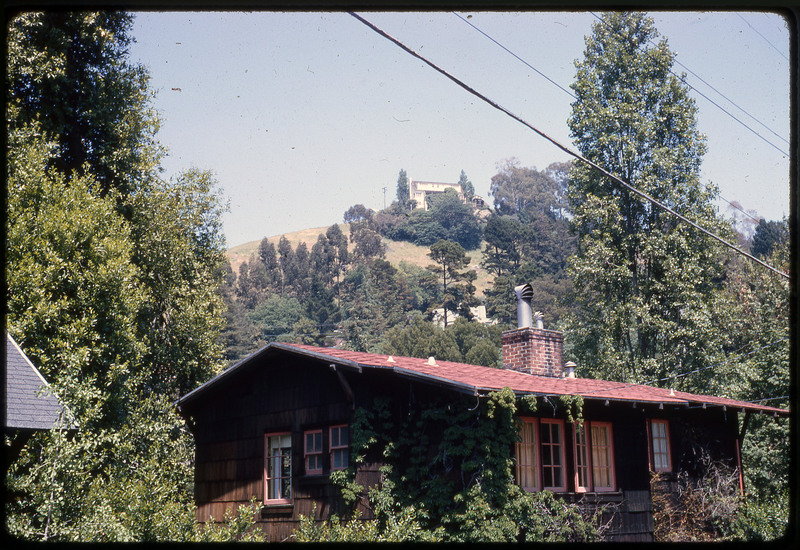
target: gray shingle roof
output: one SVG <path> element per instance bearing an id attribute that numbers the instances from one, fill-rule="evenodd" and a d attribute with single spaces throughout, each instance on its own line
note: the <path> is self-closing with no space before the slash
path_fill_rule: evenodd
<path id="1" fill-rule="evenodd" d="M 69 412 L 52 393 L 48 383 L 7 332 L 6 376 L 6 428 L 34 430 L 48 430 L 54 427 L 62 412 L 66 411 L 69 417 Z"/>

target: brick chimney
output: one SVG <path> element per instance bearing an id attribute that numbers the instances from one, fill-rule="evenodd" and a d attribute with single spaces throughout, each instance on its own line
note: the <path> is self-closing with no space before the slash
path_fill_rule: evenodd
<path id="1" fill-rule="evenodd" d="M 501 339 L 502 340 L 503 368 L 530 374 L 560 378 L 564 377 L 563 354 L 563 333 L 544 329 L 541 314 L 536 312 L 537 326 L 532 328 L 531 309 L 532 287 L 528 284 L 515 287 L 517 310 L 518 329 L 503 332 Z"/>

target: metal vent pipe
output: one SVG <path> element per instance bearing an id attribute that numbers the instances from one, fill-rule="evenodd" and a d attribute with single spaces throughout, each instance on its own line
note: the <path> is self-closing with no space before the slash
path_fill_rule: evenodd
<path id="1" fill-rule="evenodd" d="M 533 290 L 530 284 L 525 284 L 514 287 L 514 290 L 516 299 L 517 311 L 517 328 L 525 328 L 532 327 L 532 309 L 531 300 L 533 296 Z"/>

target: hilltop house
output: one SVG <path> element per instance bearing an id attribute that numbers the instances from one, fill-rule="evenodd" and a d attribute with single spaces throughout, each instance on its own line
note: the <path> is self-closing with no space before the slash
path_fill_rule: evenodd
<path id="1" fill-rule="evenodd" d="M 8 463 L 13 462 L 29 439 L 35 432 L 49 430 L 57 426 L 61 420 L 66 430 L 73 431 L 78 428 L 71 419 L 69 412 L 52 392 L 48 383 L 11 336 L 7 332 L 6 375 L 6 413 L 4 425 L 8 443 L 6 452 Z"/>
<path id="2" fill-rule="evenodd" d="M 744 433 L 738 429 L 737 414 L 762 413 L 786 417 L 789 411 L 725 398 L 691 394 L 662 388 L 575 377 L 573 364 L 562 365 L 563 334 L 532 325 L 529 301 L 532 289 L 518 286 L 519 328 L 502 334 L 504 369 L 498 369 L 437 360 L 399 357 L 288 343 L 271 343 L 178 400 L 178 408 L 196 438 L 195 495 L 198 522 L 221 519 L 226 509 L 256 498 L 264 504 L 257 520 L 271 541 L 289 540 L 301 514 L 323 520 L 342 509 L 337 489 L 330 484 L 329 474 L 350 464 L 350 431 L 357 408 L 370 407 L 376 397 L 389 398 L 395 426 L 419 407 L 436 400 L 450 400 L 454 406 L 480 410 L 489 394 L 506 387 L 541 404 L 535 413 L 518 417 L 519 435 L 506 443 L 514 455 L 516 483 L 527 491 L 551 490 L 566 499 L 594 505 L 613 504 L 617 508 L 609 538 L 616 541 L 651 541 L 653 532 L 651 472 L 675 473 L 692 468 L 697 444 L 742 471 L 739 451 Z M 552 405 L 561 396 L 582 396 L 583 423 L 578 423 Z M 359 464 L 355 480 L 366 488 L 380 482 L 379 458 Z"/>
<path id="3" fill-rule="evenodd" d="M 461 186 L 459 183 L 446 183 L 409 180 L 409 196 L 410 200 L 415 202 L 415 208 L 421 208 L 428 211 L 427 196 L 429 195 L 443 193 L 449 189 L 455 190 L 462 202 L 466 203 L 466 199 Z"/>

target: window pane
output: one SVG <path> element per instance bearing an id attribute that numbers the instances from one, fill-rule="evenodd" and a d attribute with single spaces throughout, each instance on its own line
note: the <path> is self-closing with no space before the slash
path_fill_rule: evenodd
<path id="1" fill-rule="evenodd" d="M 517 484 L 524 489 L 530 491 L 539 490 L 538 483 L 536 456 L 536 424 L 531 421 L 527 421 L 523 420 L 520 426 L 520 441 L 516 443 L 516 466 L 515 471 Z"/>

